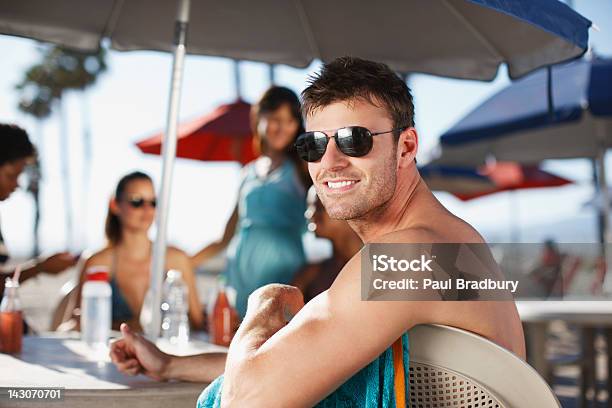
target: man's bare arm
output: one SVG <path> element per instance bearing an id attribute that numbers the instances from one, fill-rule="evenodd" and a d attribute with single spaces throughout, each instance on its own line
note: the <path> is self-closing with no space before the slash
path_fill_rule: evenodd
<path id="1" fill-rule="evenodd" d="M 284 302 L 260 302 L 256 299 L 249 299 L 249 311 L 229 350 L 223 389 L 223 406 L 240 407 L 292 406 L 297 407 L 314 405 L 388 348 L 406 329 L 407 322 L 413 325 L 418 323 L 417 314 L 410 311 L 421 307 L 410 308 L 399 306 L 402 302 L 361 302 L 360 297 L 360 258 L 356 257 L 349 262 L 332 287 L 305 305 L 286 326 L 281 318 L 285 312 L 280 307 Z M 262 296 L 262 289 L 253 295 Z"/>
<path id="2" fill-rule="evenodd" d="M 217 377 L 223 373 L 226 359 L 226 352 L 213 352 L 190 356 L 176 356 L 165 353 L 160 350 L 152 343 L 140 335 L 131 331 L 126 324 L 122 324 L 121 329 L 123 337 L 111 344 L 110 355 L 113 362 L 122 373 L 130 375 L 144 374 L 158 381 L 173 380 L 207 383 L 211 382 Z"/>
<path id="3" fill-rule="evenodd" d="M 165 379 L 170 380 L 176 380 L 192 382 L 207 383 L 211 382 L 223 373 L 226 360 L 226 353 L 222 352 L 210 352 L 191 356 L 172 356 L 165 373 Z"/>
<path id="4" fill-rule="evenodd" d="M 361 301 L 361 255 L 359 254 L 348 262 L 330 289 L 306 304 L 288 324 L 284 325 L 278 306 L 283 303 L 265 303 L 249 300 L 249 311 L 229 350 L 222 396 L 223 406 L 240 407 L 290 406 L 294 407 L 311 406 L 317 403 L 378 356 L 406 331 L 418 324 L 443 324 L 468 330 L 494 341 L 520 354 L 522 335 L 513 302 L 445 301 Z M 402 238 L 406 241 L 427 242 L 426 238 L 419 236 L 415 239 Z M 275 320 L 268 318 L 276 310 Z"/>

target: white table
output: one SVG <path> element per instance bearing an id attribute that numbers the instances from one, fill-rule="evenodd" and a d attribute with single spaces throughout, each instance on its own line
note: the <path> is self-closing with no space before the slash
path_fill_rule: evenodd
<path id="1" fill-rule="evenodd" d="M 594 343 L 595 331 L 599 328 L 604 329 L 609 350 L 612 348 L 612 300 L 592 300 L 586 301 L 565 300 L 561 301 L 517 301 L 518 312 L 525 328 L 530 363 L 548 382 L 552 379 L 551 370 L 545 356 L 546 333 L 550 321 L 560 320 L 579 327 L 582 337 L 582 352 L 580 390 L 582 407 L 586 407 L 586 391 L 589 386 L 596 387 L 595 380 L 595 354 Z M 607 381 L 608 401 L 612 398 L 612 350 L 608 352 L 608 377 Z"/>
<path id="2" fill-rule="evenodd" d="M 40 337 L 24 336 L 23 349 L 19 355 L 0 354 L 0 387 L 65 387 L 63 401 L 59 402 L 39 401 L 10 401 L 4 397 L 0 401 L 0 407 L 91 408 L 100 407 L 109 408 L 128 407 L 132 408 L 179 407 L 194 408 L 200 392 L 205 388 L 206 384 L 178 382 L 156 382 L 143 375 L 132 377 L 126 376 L 119 372 L 111 362 L 106 351 L 93 351 L 75 337 L 57 336 L 50 335 Z M 202 342 L 195 341 L 187 350 L 164 350 L 185 355 L 224 349 Z"/>

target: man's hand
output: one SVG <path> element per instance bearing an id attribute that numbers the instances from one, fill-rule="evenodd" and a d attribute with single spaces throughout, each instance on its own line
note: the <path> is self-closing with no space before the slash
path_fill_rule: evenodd
<path id="1" fill-rule="evenodd" d="M 123 323 L 120 328 L 123 337 L 111 343 L 110 352 L 110 356 L 113 362 L 122 373 L 133 376 L 142 373 L 158 381 L 164 381 L 168 379 L 166 372 L 172 356 L 162 352 L 154 344 L 137 333 L 132 332 L 128 325 Z"/>
<path id="2" fill-rule="evenodd" d="M 269 284 L 258 289 L 249 296 L 246 315 L 242 327 L 246 330 L 251 330 L 255 328 L 265 328 L 268 338 L 285 326 L 304 306 L 303 294 L 299 289 L 293 286 L 278 284 Z"/>
<path id="3" fill-rule="evenodd" d="M 57 253 L 40 262 L 38 266 L 41 271 L 52 274 L 57 274 L 73 266 L 77 263 L 78 259 L 79 258 L 67 252 L 63 252 L 61 253 Z"/>
<path id="4" fill-rule="evenodd" d="M 222 392 L 222 406 L 245 406 L 235 402 L 235 398 L 241 398 L 245 401 L 249 400 L 249 394 L 242 392 L 241 375 L 246 365 L 252 364 L 259 350 L 266 342 L 287 325 L 290 320 L 304 307 L 303 295 L 299 289 L 293 286 L 278 284 L 271 284 L 262 287 L 253 292 L 249 297 L 246 315 L 230 346 L 227 359 L 224 384 Z M 252 391 L 257 387 L 247 387 Z"/>

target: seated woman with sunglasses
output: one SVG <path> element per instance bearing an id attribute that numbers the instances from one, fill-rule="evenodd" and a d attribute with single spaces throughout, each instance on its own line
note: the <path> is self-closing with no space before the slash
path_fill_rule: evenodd
<path id="1" fill-rule="evenodd" d="M 306 262 L 301 238 L 306 226 L 304 217 L 306 192 L 311 182 L 304 165 L 298 157 L 293 146 L 297 137 L 303 130 L 299 99 L 295 93 L 287 88 L 274 86 L 267 90 L 258 103 L 253 106 L 252 114 L 255 142 L 261 153 L 260 157 L 245 166 L 238 194 L 238 202 L 227 224 L 222 238 L 203 249 L 191 259 L 195 268 L 227 247 L 227 266 L 225 272 L 228 284 L 236 290 L 236 308 L 241 316 L 245 315 L 248 296 L 256 289 L 266 284 L 291 282 L 295 274 Z"/>
<path id="2" fill-rule="evenodd" d="M 148 236 L 148 231 L 154 221 L 156 202 L 154 187 L 150 176 L 140 172 L 134 172 L 125 176 L 118 182 L 114 198 L 110 201 L 105 230 L 108 245 L 87 260 L 81 273 L 76 305 L 80 305 L 80 288 L 84 281 L 86 270 L 93 266 L 107 266 L 110 272 L 110 283 L 112 290 L 112 311 L 113 329 L 117 330 L 122 322 L 128 322 L 132 328 L 140 328 L 138 320 L 145 296 L 149 286 L 152 251 L 152 243 Z M 202 329 L 204 320 L 202 309 L 196 290 L 195 278 L 189 258 L 183 251 L 173 247 L 168 247 L 166 257 L 166 270 L 173 269 L 180 270 L 188 288 L 189 316 L 192 327 Z"/>

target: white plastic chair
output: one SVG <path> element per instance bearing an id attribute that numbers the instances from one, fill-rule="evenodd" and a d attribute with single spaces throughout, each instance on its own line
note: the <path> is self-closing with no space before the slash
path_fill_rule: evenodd
<path id="1" fill-rule="evenodd" d="M 419 325 L 409 331 L 409 350 L 410 356 L 409 379 L 409 408 L 539 408 L 560 407 L 559 402 L 548 385 L 531 366 L 509 351 L 482 337 L 460 329 L 438 325 Z"/>

